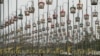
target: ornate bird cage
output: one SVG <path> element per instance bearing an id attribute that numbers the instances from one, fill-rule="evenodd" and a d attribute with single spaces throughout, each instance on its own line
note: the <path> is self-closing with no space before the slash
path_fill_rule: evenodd
<path id="1" fill-rule="evenodd" d="M 46 4 L 51 5 L 52 5 L 53 0 L 46 0 Z"/>
<path id="2" fill-rule="evenodd" d="M 51 28 L 54 28 L 54 24 L 51 24 Z"/>
<path id="3" fill-rule="evenodd" d="M 57 16 L 56 12 L 54 12 L 53 17 L 53 19 L 57 19 L 58 15 Z"/>
<path id="4" fill-rule="evenodd" d="M 99 16 L 98 15 L 98 12 L 92 12 L 92 16 L 95 17 Z"/>
<path id="5" fill-rule="evenodd" d="M 60 25 L 63 26 L 65 25 L 65 22 L 61 22 Z"/>
<path id="6" fill-rule="evenodd" d="M 83 27 L 83 23 L 80 23 L 80 27 Z"/>
<path id="7" fill-rule="evenodd" d="M 63 8 L 60 12 L 60 17 L 65 17 L 65 12 Z"/>
<path id="8" fill-rule="evenodd" d="M 95 22 L 96 26 L 97 25 L 99 24 L 99 20 L 97 19 Z"/>
<path id="9" fill-rule="evenodd" d="M 35 34 L 36 33 L 39 31 L 35 30 Z"/>
<path id="10" fill-rule="evenodd" d="M 46 30 L 49 30 L 49 27 L 46 27 Z"/>
<path id="11" fill-rule="evenodd" d="M 86 26 L 90 26 L 90 22 L 87 21 L 86 24 Z"/>
<path id="12" fill-rule="evenodd" d="M 22 19 L 21 20 L 23 19 L 22 8 L 20 11 L 20 14 L 18 15 L 18 19 Z"/>
<path id="13" fill-rule="evenodd" d="M 25 13 L 25 16 L 29 16 L 30 14 L 29 9 L 27 7 L 24 13 Z"/>
<path id="14" fill-rule="evenodd" d="M 48 22 L 52 22 L 52 18 L 49 16 L 47 19 Z"/>
<path id="15" fill-rule="evenodd" d="M 39 10 L 40 9 L 44 9 L 45 3 L 42 1 L 38 3 Z"/>
<path id="16" fill-rule="evenodd" d="M 77 5 L 77 9 L 80 10 L 83 8 L 83 4 L 79 3 Z"/>
<path id="17" fill-rule="evenodd" d="M 89 19 L 89 15 L 87 14 L 85 14 L 84 17 L 85 20 L 88 20 Z"/>
<path id="18" fill-rule="evenodd" d="M 75 18 L 77 23 L 78 22 L 80 21 L 80 17 L 78 16 Z"/>
<path id="19" fill-rule="evenodd" d="M 91 5 L 97 5 L 98 4 L 98 0 L 91 0 Z"/>
<path id="20" fill-rule="evenodd" d="M 58 32 L 61 32 L 61 29 L 59 27 Z"/>
<path id="21" fill-rule="evenodd" d="M 64 28 L 62 28 L 62 31 L 65 32 L 67 30 Z"/>
<path id="22" fill-rule="evenodd" d="M 4 0 L 0 0 L 0 4 L 3 4 L 4 2 Z"/>
<path id="23" fill-rule="evenodd" d="M 77 29 L 77 25 L 74 25 L 74 29 Z"/>
<path id="24" fill-rule="evenodd" d="M 71 20 L 68 19 L 67 22 L 68 25 L 71 24 Z"/>
<path id="25" fill-rule="evenodd" d="M 33 23 L 33 27 L 36 27 L 36 23 Z"/>
<path id="26" fill-rule="evenodd" d="M 68 30 L 72 30 L 72 26 L 68 26 Z"/>
<path id="27" fill-rule="evenodd" d="M 74 14 L 75 12 L 76 14 L 76 8 L 74 6 L 70 8 L 70 12 Z"/>
<path id="28" fill-rule="evenodd" d="M 30 23 L 29 25 L 28 23 L 26 26 L 27 29 L 31 27 Z"/>

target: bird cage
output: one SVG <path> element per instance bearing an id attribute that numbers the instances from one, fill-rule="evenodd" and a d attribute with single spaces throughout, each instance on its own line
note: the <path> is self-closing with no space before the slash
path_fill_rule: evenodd
<path id="1" fill-rule="evenodd" d="M 51 24 L 51 28 L 54 28 L 54 24 Z"/>
<path id="2" fill-rule="evenodd" d="M 14 22 L 14 19 L 13 18 L 10 20 L 11 24 L 15 23 Z"/>
<path id="3" fill-rule="evenodd" d="M 4 0 L 0 0 L 0 4 L 3 4 L 4 2 Z"/>
<path id="4" fill-rule="evenodd" d="M 70 8 L 70 12 L 74 14 L 75 12 L 76 14 L 76 8 L 74 6 Z"/>
<path id="5" fill-rule="evenodd" d="M 64 28 L 62 28 L 62 31 L 65 32 L 67 30 Z"/>
<path id="6" fill-rule="evenodd" d="M 84 17 L 85 20 L 88 20 L 89 19 L 89 15 L 87 14 L 85 14 Z"/>
<path id="7" fill-rule="evenodd" d="M 25 12 L 24 10 L 25 16 L 29 16 L 30 14 L 30 13 L 28 8 L 26 8 Z"/>
<path id="8" fill-rule="evenodd" d="M 67 23 L 68 25 L 71 24 L 71 20 L 67 20 Z"/>
<path id="9" fill-rule="evenodd" d="M 49 16 L 47 19 L 48 22 L 52 22 L 52 18 Z"/>
<path id="10" fill-rule="evenodd" d="M 43 19 L 45 18 L 41 19 L 41 23 L 45 23 L 45 19 Z"/>
<path id="11" fill-rule="evenodd" d="M 37 21 L 37 24 L 40 25 L 41 23 L 41 21 Z"/>
<path id="12" fill-rule="evenodd" d="M 83 28 L 84 31 L 88 30 L 85 28 L 87 27 Z"/>
<path id="13" fill-rule="evenodd" d="M 90 27 L 90 31 L 93 31 L 93 27 Z"/>
<path id="14" fill-rule="evenodd" d="M 80 21 L 80 17 L 78 16 L 75 18 L 77 23 L 78 22 Z"/>
<path id="15" fill-rule="evenodd" d="M 52 30 L 50 33 L 51 34 L 53 34 Z"/>
<path id="16" fill-rule="evenodd" d="M 62 22 L 60 23 L 62 27 L 63 26 L 65 25 L 65 22 Z"/>
<path id="17" fill-rule="evenodd" d="M 45 3 L 41 1 L 41 2 L 38 3 L 39 10 L 40 9 L 44 9 L 44 7 Z"/>
<path id="18" fill-rule="evenodd" d="M 57 19 L 57 15 L 58 16 L 55 12 L 53 15 L 53 19 Z"/>
<path id="19" fill-rule="evenodd" d="M 42 29 L 37 30 L 40 32 L 42 32 Z"/>
<path id="20" fill-rule="evenodd" d="M 29 6 L 29 13 L 34 13 L 35 12 L 35 8 L 31 6 L 30 8 Z"/>
<path id="21" fill-rule="evenodd" d="M 63 35 L 66 36 L 67 35 L 66 32 L 63 32 Z"/>
<path id="22" fill-rule="evenodd" d="M 61 32 L 61 29 L 59 27 L 58 32 Z"/>
<path id="23" fill-rule="evenodd" d="M 68 30 L 72 30 L 72 26 L 68 26 Z"/>
<path id="24" fill-rule="evenodd" d="M 42 31 L 45 31 L 45 27 L 42 27 Z"/>
<path id="25" fill-rule="evenodd" d="M 22 21 L 23 17 L 22 10 L 20 10 L 20 14 L 18 15 L 18 19 L 21 19 Z"/>
<path id="26" fill-rule="evenodd" d="M 53 0 L 46 0 L 46 4 L 51 5 L 52 5 Z"/>
<path id="27" fill-rule="evenodd" d="M 26 28 L 30 28 L 31 26 L 32 25 L 28 24 L 27 23 Z"/>
<path id="28" fill-rule="evenodd" d="M 59 23 L 57 21 L 56 26 L 57 27 L 59 27 Z"/>
<path id="29" fill-rule="evenodd" d="M 99 16 L 98 15 L 98 12 L 92 12 L 92 16 L 95 17 Z"/>
<path id="30" fill-rule="evenodd" d="M 77 25 L 74 25 L 74 29 L 77 29 Z"/>
<path id="31" fill-rule="evenodd" d="M 35 33 L 37 33 L 37 30 L 35 30 Z"/>
<path id="32" fill-rule="evenodd" d="M 90 26 L 90 22 L 86 22 L 86 26 Z"/>
<path id="33" fill-rule="evenodd" d="M 17 16 L 14 16 L 14 21 L 17 21 L 18 17 L 17 19 Z"/>
<path id="34" fill-rule="evenodd" d="M 49 27 L 46 27 L 46 30 L 49 30 Z"/>
<path id="35" fill-rule="evenodd" d="M 33 27 L 36 27 L 36 23 L 33 23 Z"/>
<path id="36" fill-rule="evenodd" d="M 83 23 L 80 23 L 80 27 L 83 27 Z"/>
<path id="37" fill-rule="evenodd" d="M 91 5 L 97 5 L 98 4 L 98 0 L 91 0 Z"/>
<path id="38" fill-rule="evenodd" d="M 79 3 L 77 5 L 77 9 L 80 10 L 83 8 L 83 4 Z"/>
<path id="39" fill-rule="evenodd" d="M 96 26 L 97 25 L 99 24 L 99 20 L 97 19 L 95 22 Z"/>
<path id="40" fill-rule="evenodd" d="M 60 12 L 60 17 L 65 17 L 65 12 L 66 11 L 62 10 Z"/>

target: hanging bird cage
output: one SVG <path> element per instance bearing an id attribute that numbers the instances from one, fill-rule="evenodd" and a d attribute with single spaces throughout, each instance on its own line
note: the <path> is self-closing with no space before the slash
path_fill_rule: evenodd
<path id="1" fill-rule="evenodd" d="M 45 31 L 45 27 L 42 27 L 42 31 Z"/>
<path id="2" fill-rule="evenodd" d="M 27 7 L 24 12 L 25 14 L 25 16 L 29 16 L 30 14 L 29 9 Z"/>
<path id="3" fill-rule="evenodd" d="M 71 24 L 71 20 L 68 19 L 67 22 L 68 25 Z"/>
<path id="4" fill-rule="evenodd" d="M 54 12 L 53 17 L 53 19 L 57 19 L 58 15 Z"/>
<path id="5" fill-rule="evenodd" d="M 67 35 L 66 32 L 63 32 L 63 35 L 66 36 Z"/>
<path id="6" fill-rule="evenodd" d="M 63 8 L 60 12 L 60 17 L 65 17 L 65 12 Z"/>
<path id="7" fill-rule="evenodd" d="M 46 27 L 46 30 L 49 30 L 49 27 Z"/>
<path id="8" fill-rule="evenodd" d="M 97 5 L 98 4 L 98 0 L 91 0 L 91 5 Z"/>
<path id="9" fill-rule="evenodd" d="M 59 27 L 59 23 L 57 21 L 56 23 L 56 27 Z"/>
<path id="10" fill-rule="evenodd" d="M 99 20 L 97 19 L 95 22 L 96 26 L 97 25 L 99 24 Z"/>
<path id="11" fill-rule="evenodd" d="M 35 8 L 33 7 L 29 7 L 29 13 L 34 13 L 35 12 Z"/>
<path id="12" fill-rule="evenodd" d="M 74 25 L 74 29 L 77 29 L 77 25 Z"/>
<path id="13" fill-rule="evenodd" d="M 68 30 L 72 30 L 72 26 L 68 26 Z"/>
<path id="14" fill-rule="evenodd" d="M 39 31 L 35 30 L 35 34 L 36 33 Z"/>
<path id="15" fill-rule="evenodd" d="M 54 24 L 51 24 L 51 28 L 54 28 Z"/>
<path id="16" fill-rule="evenodd" d="M 45 3 L 41 1 L 41 2 L 38 3 L 39 10 L 40 9 L 44 9 Z"/>
<path id="17" fill-rule="evenodd" d="M 46 0 L 46 4 L 51 5 L 52 5 L 53 0 Z"/>
<path id="18" fill-rule="evenodd" d="M 36 23 L 33 23 L 33 27 L 36 27 Z"/>
<path id="19" fill-rule="evenodd" d="M 0 0 L 0 4 L 3 4 L 4 2 L 4 0 Z"/>
<path id="20" fill-rule="evenodd" d="M 90 31 L 93 31 L 93 27 L 90 27 Z"/>
<path id="21" fill-rule="evenodd" d="M 64 28 L 62 28 L 62 31 L 65 32 L 67 30 Z"/>
<path id="22" fill-rule="evenodd" d="M 13 18 L 10 20 L 11 24 L 15 23 L 14 22 L 14 19 Z"/>
<path id="23" fill-rule="evenodd" d="M 61 29 L 59 27 L 58 32 L 61 32 Z"/>
<path id="24" fill-rule="evenodd" d="M 42 29 L 37 30 L 40 32 L 42 32 Z"/>
<path id="25" fill-rule="evenodd" d="M 83 23 L 80 23 L 80 27 L 83 27 Z"/>
<path id="26" fill-rule="evenodd" d="M 85 20 L 89 20 L 89 15 L 87 14 L 85 14 L 84 17 Z"/>
<path id="27" fill-rule="evenodd" d="M 98 12 L 92 12 L 92 16 L 95 17 L 99 16 L 98 15 Z"/>
<path id="28" fill-rule="evenodd" d="M 43 19 L 45 18 L 41 19 L 41 23 L 45 23 L 45 19 Z"/>
<path id="29" fill-rule="evenodd" d="M 40 25 L 41 23 L 41 21 L 37 21 L 37 24 Z"/>
<path id="30" fill-rule="evenodd" d="M 49 16 L 47 19 L 48 22 L 52 22 L 52 18 Z"/>
<path id="31" fill-rule="evenodd" d="M 22 19 L 21 20 L 23 19 L 22 8 L 20 11 L 20 14 L 18 15 L 18 19 Z"/>
<path id="32" fill-rule="evenodd" d="M 76 19 L 76 22 L 80 22 L 80 17 L 78 16 L 74 19 Z"/>
<path id="33" fill-rule="evenodd" d="M 90 26 L 90 22 L 86 22 L 86 26 Z"/>
<path id="34" fill-rule="evenodd" d="M 28 24 L 27 23 L 26 28 L 30 28 L 31 26 L 32 25 Z"/>
<path id="35" fill-rule="evenodd" d="M 83 4 L 79 3 L 77 5 L 77 9 L 80 10 L 83 8 Z"/>
<path id="36" fill-rule="evenodd" d="M 60 25 L 63 26 L 65 25 L 65 22 L 61 22 Z"/>
<path id="37" fill-rule="evenodd" d="M 70 10 L 70 12 L 74 14 L 75 12 L 76 14 L 76 8 L 75 7 L 71 7 Z"/>
<path id="38" fill-rule="evenodd" d="M 17 21 L 18 17 L 17 19 L 17 16 L 14 16 L 14 21 Z"/>

